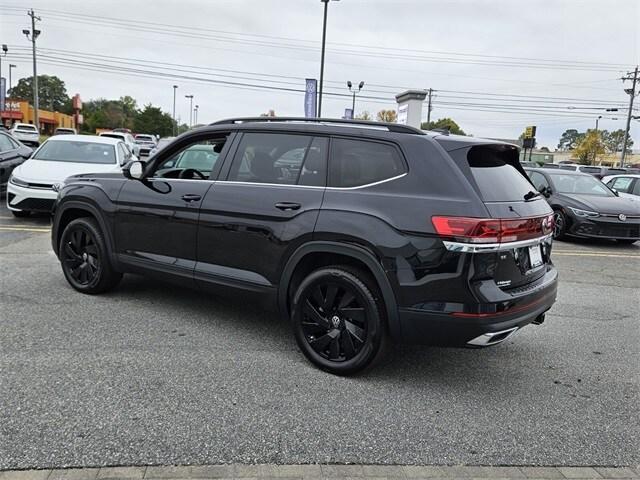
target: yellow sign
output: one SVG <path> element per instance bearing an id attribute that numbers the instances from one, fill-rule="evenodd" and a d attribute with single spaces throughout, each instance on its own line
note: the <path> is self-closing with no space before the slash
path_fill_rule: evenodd
<path id="1" fill-rule="evenodd" d="M 525 133 L 524 138 L 534 138 L 536 133 L 536 126 L 527 126 L 525 129 Z"/>

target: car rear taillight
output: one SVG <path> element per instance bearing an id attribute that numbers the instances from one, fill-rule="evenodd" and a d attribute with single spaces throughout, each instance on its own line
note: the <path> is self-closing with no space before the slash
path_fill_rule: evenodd
<path id="1" fill-rule="evenodd" d="M 548 216 L 511 219 L 486 219 L 466 217 L 433 216 L 432 222 L 438 235 L 468 243 L 502 243 L 526 240 L 537 238 L 550 234 L 553 229 L 553 214 Z"/>

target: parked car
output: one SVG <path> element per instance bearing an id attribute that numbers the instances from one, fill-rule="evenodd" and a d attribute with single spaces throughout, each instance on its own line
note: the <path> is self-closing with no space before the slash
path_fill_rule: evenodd
<path id="1" fill-rule="evenodd" d="M 238 295 L 242 304 L 255 301 L 277 309 L 292 322 L 293 333 L 303 354 L 319 368 L 337 374 L 350 374 L 366 368 L 379 357 L 387 340 L 454 346 L 482 347 L 501 343 L 527 324 L 541 322 L 557 296 L 557 273 L 551 260 L 552 210 L 527 179 L 518 161 L 518 147 L 496 141 L 422 131 L 403 125 L 360 121 L 256 118 L 224 121 L 184 133 L 145 164 L 130 161 L 123 169 L 124 177 L 98 173 L 67 178 L 55 206 L 51 241 L 68 283 L 81 293 L 98 294 L 116 286 L 125 272 L 147 273 L 212 292 Z"/>
<path id="2" fill-rule="evenodd" d="M 72 128 L 60 127 L 55 129 L 54 134 L 55 135 L 76 135 L 77 133 L 76 129 Z"/>
<path id="3" fill-rule="evenodd" d="M 125 143 L 127 147 L 135 156 L 139 158 L 140 154 L 140 146 L 135 141 L 134 137 L 129 133 L 114 130 L 110 132 L 101 132 L 98 136 L 112 138 L 120 140 Z"/>
<path id="4" fill-rule="evenodd" d="M 612 189 L 616 191 L 621 195 L 626 194 L 640 197 L 640 174 L 620 174 L 616 175 L 610 175 L 602 178 L 602 182 Z"/>
<path id="5" fill-rule="evenodd" d="M 139 152 L 140 156 L 149 156 L 150 152 L 156 145 L 156 139 L 154 135 L 144 134 L 136 134 L 134 138 L 137 145 L 139 145 Z"/>
<path id="6" fill-rule="evenodd" d="M 7 188 L 6 206 L 17 217 L 27 216 L 32 212 L 50 212 L 60 186 L 68 176 L 92 172 L 101 172 L 106 175 L 120 172 L 123 164 L 128 161 L 136 159 L 121 140 L 105 137 L 82 135 L 61 135 L 50 137 L 29 159 L 13 170 Z"/>
<path id="7" fill-rule="evenodd" d="M 536 189 L 546 197 L 554 212 L 554 238 L 561 239 L 567 236 L 591 238 L 602 238 L 616 240 L 621 243 L 633 243 L 640 239 L 640 202 L 635 202 L 627 198 L 620 197 L 609 188 L 591 175 L 584 173 L 545 169 L 526 169 L 529 177 Z"/>
<path id="8" fill-rule="evenodd" d="M 19 165 L 29 158 L 33 150 L 29 147 L 22 144 L 4 130 L 0 130 L 0 193 L 5 193 L 8 181 L 12 171 Z"/>
<path id="9" fill-rule="evenodd" d="M 149 158 L 153 157 L 156 153 L 165 147 L 173 141 L 176 137 L 164 137 L 159 139 L 157 145 L 149 151 Z"/>
<path id="10" fill-rule="evenodd" d="M 37 129 L 34 125 L 30 124 L 22 123 L 15 123 L 10 130 L 10 134 L 11 133 L 15 139 L 19 140 L 22 144 L 38 147 L 40 143 L 40 137 L 39 133 Z"/>

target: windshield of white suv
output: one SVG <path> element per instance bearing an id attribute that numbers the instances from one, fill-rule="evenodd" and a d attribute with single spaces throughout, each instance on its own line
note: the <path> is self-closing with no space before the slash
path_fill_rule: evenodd
<path id="1" fill-rule="evenodd" d="M 68 142 L 66 141 L 49 141 L 44 144 L 36 153 L 33 158 L 37 160 L 65 162 L 102 164 L 115 164 L 116 160 L 115 149 L 113 145 L 79 141 Z"/>
<path id="2" fill-rule="evenodd" d="M 549 174 L 557 192 L 561 193 L 570 194 L 590 195 L 611 197 L 615 195 L 607 187 L 594 177 L 589 175 L 565 175 L 553 173 L 550 172 Z"/>

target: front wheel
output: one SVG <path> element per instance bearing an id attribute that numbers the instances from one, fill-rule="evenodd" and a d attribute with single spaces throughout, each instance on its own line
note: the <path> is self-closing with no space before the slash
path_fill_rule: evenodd
<path id="1" fill-rule="evenodd" d="M 359 270 L 339 266 L 318 269 L 307 276 L 298 287 L 292 301 L 292 318 L 295 338 L 304 355 L 314 364 L 323 370 L 337 375 L 347 375 L 359 372 L 373 364 L 381 355 L 386 338 L 385 321 L 382 313 L 383 309 L 375 297 L 376 285 L 368 276 Z"/>
<path id="2" fill-rule="evenodd" d="M 554 223 L 553 238 L 560 240 L 564 238 L 566 233 L 567 223 L 567 219 L 564 213 L 560 210 L 554 210 Z"/>
<path id="3" fill-rule="evenodd" d="M 81 293 L 94 294 L 105 292 L 115 287 L 120 281 L 122 274 L 114 270 L 109 261 L 107 246 L 103 236 L 95 220 L 88 218 L 78 218 L 67 225 L 62 234 L 59 249 L 59 256 L 64 275 L 71 286 Z"/>

